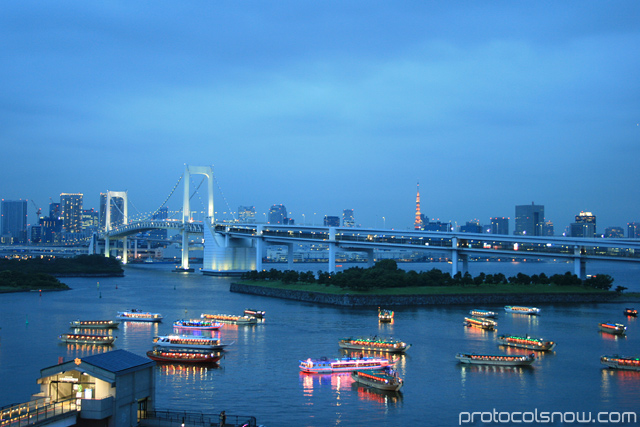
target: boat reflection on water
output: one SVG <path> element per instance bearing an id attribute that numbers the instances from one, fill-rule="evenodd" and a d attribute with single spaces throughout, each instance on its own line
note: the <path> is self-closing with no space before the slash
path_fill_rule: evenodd
<path id="1" fill-rule="evenodd" d="M 329 374 L 316 374 L 310 375 L 301 371 L 299 375 L 301 383 L 303 387 L 303 392 L 305 397 L 309 397 L 313 396 L 314 389 L 320 389 L 328 386 L 335 391 L 340 391 L 350 386 L 354 382 L 349 372 L 345 372 Z"/>
<path id="2" fill-rule="evenodd" d="M 613 334 L 605 332 L 599 330 L 598 332 L 602 338 L 603 339 L 609 341 L 611 341 L 626 340 L 627 338 L 626 334 L 621 334 L 623 335 L 617 334 Z"/>
<path id="3" fill-rule="evenodd" d="M 146 332 L 153 331 L 156 335 L 160 325 L 156 322 L 122 322 L 121 327 L 125 332 L 133 333 L 138 332 Z"/>
<path id="4" fill-rule="evenodd" d="M 547 351 L 539 351 L 521 348 L 503 346 L 501 345 L 498 347 L 504 354 L 512 356 L 517 355 L 521 355 L 525 356 L 529 354 L 533 351 L 535 351 L 536 359 L 539 360 L 551 356 L 555 356 L 556 354 L 555 350 Z"/>
<path id="5" fill-rule="evenodd" d="M 356 391 L 360 399 L 375 402 L 381 404 L 386 408 L 402 406 L 403 396 L 401 391 L 387 391 L 365 386 L 354 381 L 351 386 L 352 390 Z"/>
<path id="6" fill-rule="evenodd" d="M 68 343 L 66 346 L 67 353 L 65 358 L 72 359 L 79 357 L 81 358 L 84 357 L 104 353 L 108 351 L 112 350 L 112 346 L 99 345 L 95 344 L 77 344 Z"/>
<path id="7" fill-rule="evenodd" d="M 490 374 L 497 373 L 503 374 L 528 375 L 532 374 L 535 370 L 533 366 L 529 365 L 519 366 L 511 366 L 489 365 L 458 364 L 459 368 L 463 377 L 468 373 L 473 373 L 478 372 Z"/>
<path id="8" fill-rule="evenodd" d="M 616 381 L 620 383 L 634 387 L 637 387 L 637 385 L 640 380 L 640 371 L 625 370 L 617 369 L 611 369 L 607 367 L 603 367 L 601 372 L 601 376 L 603 383 L 607 383 L 611 381 Z"/>
<path id="9" fill-rule="evenodd" d="M 84 328 L 80 328 L 72 327 L 74 328 L 70 328 L 75 332 L 72 332 L 77 334 L 100 335 L 104 335 L 113 336 L 114 334 L 114 329 L 110 329 Z"/>
<path id="10" fill-rule="evenodd" d="M 186 379 L 192 378 L 205 379 L 209 370 L 222 369 L 218 363 L 214 363 L 202 365 L 189 365 L 177 363 L 165 362 L 157 362 L 157 368 L 161 375 L 169 375 Z"/>

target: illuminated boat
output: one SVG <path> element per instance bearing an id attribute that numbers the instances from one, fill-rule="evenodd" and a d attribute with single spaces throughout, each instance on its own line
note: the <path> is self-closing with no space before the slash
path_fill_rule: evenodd
<path id="1" fill-rule="evenodd" d="M 351 350 L 362 350 L 377 351 L 395 353 L 400 353 L 404 352 L 410 348 L 411 344 L 399 341 L 374 337 L 370 338 L 354 338 L 350 337 L 339 340 L 339 344 L 340 348 Z"/>
<path id="2" fill-rule="evenodd" d="M 85 344 L 111 345 L 115 340 L 115 336 L 103 335 L 77 334 L 63 334 L 59 336 L 60 340 L 66 343 Z"/>
<path id="3" fill-rule="evenodd" d="M 460 363 L 467 364 L 497 365 L 502 366 L 524 366 L 531 365 L 535 360 L 535 354 L 533 353 L 526 355 L 493 355 L 469 353 L 457 353 L 456 358 Z"/>
<path id="4" fill-rule="evenodd" d="M 378 317 L 380 322 L 387 323 L 392 322 L 394 317 L 394 312 L 390 310 L 384 309 L 380 309 L 379 307 L 378 312 Z"/>
<path id="5" fill-rule="evenodd" d="M 153 339 L 153 344 L 160 347 L 187 349 L 208 350 L 220 350 L 232 343 L 224 344 L 217 338 L 176 335 L 169 335 L 167 336 L 158 336 Z"/>
<path id="6" fill-rule="evenodd" d="M 519 348 L 523 348 L 533 350 L 544 351 L 551 350 L 555 347 L 556 343 L 552 341 L 546 341 L 541 338 L 534 338 L 527 335 L 525 336 L 505 335 L 498 336 L 499 345 L 509 346 Z"/>
<path id="7" fill-rule="evenodd" d="M 463 324 L 466 326 L 479 328 L 487 330 L 494 330 L 497 326 L 497 322 L 487 318 L 480 319 L 472 317 L 465 317 Z"/>
<path id="8" fill-rule="evenodd" d="M 188 351 L 170 351 L 159 349 L 155 349 L 146 353 L 149 358 L 155 361 L 179 363 L 214 363 L 219 361 L 222 357 L 221 353 Z"/>
<path id="9" fill-rule="evenodd" d="M 176 320 L 173 325 L 175 328 L 195 330 L 217 330 L 223 327 L 221 323 L 208 320 L 193 319 L 185 320 Z"/>
<path id="10" fill-rule="evenodd" d="M 383 370 L 362 370 L 352 371 L 351 374 L 352 379 L 357 382 L 377 389 L 389 391 L 398 391 L 403 385 L 403 379 L 398 376 L 395 370 L 387 368 Z"/>
<path id="11" fill-rule="evenodd" d="M 505 306 L 505 308 L 504 308 L 506 312 L 531 315 L 536 315 L 540 313 L 540 309 L 536 307 L 511 306 Z"/>
<path id="12" fill-rule="evenodd" d="M 258 310 L 252 309 L 245 309 L 244 312 L 244 314 L 248 316 L 253 317 L 260 319 L 262 319 L 266 317 L 266 315 L 265 311 Z"/>
<path id="13" fill-rule="evenodd" d="M 74 328 L 101 329 L 110 329 L 117 328 L 120 322 L 115 321 L 111 320 L 77 320 L 70 322 L 70 327 Z"/>
<path id="14" fill-rule="evenodd" d="M 161 322 L 163 316 L 158 313 L 145 312 L 135 309 L 119 312 L 118 311 L 117 318 L 119 319 L 129 321 L 152 322 Z"/>
<path id="15" fill-rule="evenodd" d="M 469 311 L 469 315 L 473 316 L 474 317 L 493 318 L 497 318 L 498 317 L 498 313 L 491 311 L 475 309 Z"/>
<path id="16" fill-rule="evenodd" d="M 603 332 L 604 332 L 616 335 L 620 335 L 624 334 L 626 330 L 626 326 L 622 325 L 623 324 L 605 322 L 599 324 L 599 329 Z"/>
<path id="17" fill-rule="evenodd" d="M 201 316 L 202 319 L 214 320 L 217 322 L 223 323 L 238 324 L 238 325 L 245 324 L 257 324 L 257 319 L 252 316 L 243 315 L 245 316 L 222 314 L 210 314 L 202 313 Z"/>
<path id="18" fill-rule="evenodd" d="M 640 371 L 640 357 L 628 357 L 615 355 L 611 356 L 601 356 L 601 363 L 607 366 L 612 369 L 614 369 Z"/>
<path id="19" fill-rule="evenodd" d="M 349 372 L 357 370 L 376 370 L 391 366 L 395 363 L 386 358 L 372 357 L 353 358 L 349 357 L 334 359 L 329 359 L 324 357 L 319 359 L 308 359 L 300 362 L 299 369 L 305 373 L 318 373 L 322 374 L 338 372 Z"/>
<path id="20" fill-rule="evenodd" d="M 631 308 L 625 308 L 624 313 L 624 315 L 628 316 L 637 317 L 638 312 L 637 309 Z"/>

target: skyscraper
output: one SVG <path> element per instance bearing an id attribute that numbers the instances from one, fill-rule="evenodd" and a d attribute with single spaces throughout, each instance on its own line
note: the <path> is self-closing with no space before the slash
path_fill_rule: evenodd
<path id="1" fill-rule="evenodd" d="M 124 224 L 124 212 L 125 208 L 124 203 L 124 198 L 117 196 L 111 196 L 111 203 L 109 216 L 110 216 L 111 227 L 114 227 L 120 224 Z M 101 229 L 105 229 L 106 225 L 107 193 L 100 193 L 100 205 L 99 209 L 100 227 Z"/>
<path id="2" fill-rule="evenodd" d="M 240 223 L 245 223 L 250 224 L 255 223 L 255 219 L 256 213 L 255 206 L 238 206 L 238 217 Z"/>
<path id="3" fill-rule="evenodd" d="M 343 226 L 346 227 L 355 227 L 355 224 L 354 213 L 353 209 L 344 209 L 343 212 Z"/>
<path id="4" fill-rule="evenodd" d="M 1 232 L 0 237 L 3 244 L 25 244 L 27 241 L 27 200 L 4 200 L 3 198 L 1 205 Z"/>
<path id="5" fill-rule="evenodd" d="M 82 193 L 62 193 L 60 196 L 61 212 L 61 216 L 63 220 L 63 229 L 68 233 L 78 233 L 82 232 L 83 195 Z"/>
<path id="6" fill-rule="evenodd" d="M 424 228 L 424 219 L 422 213 L 421 215 L 420 202 L 419 181 L 417 185 L 416 208 L 414 224 L 414 229 L 417 230 L 423 230 Z"/>
<path id="7" fill-rule="evenodd" d="M 277 205 L 275 204 L 269 209 L 268 220 L 268 224 L 276 224 L 283 225 L 288 223 L 287 218 L 287 214 L 286 207 L 282 204 Z"/>
<path id="8" fill-rule="evenodd" d="M 514 234 L 517 235 L 542 236 L 543 232 L 545 218 L 544 215 L 544 205 L 535 205 L 532 201 L 532 205 L 517 205 L 515 208 L 516 219 L 515 220 L 515 229 Z"/>
<path id="9" fill-rule="evenodd" d="M 596 233 L 596 217 L 590 212 L 585 212 L 581 211 L 578 215 L 575 216 L 575 222 L 570 225 L 570 231 L 571 237 L 582 237 L 591 238 L 595 237 Z"/>
<path id="10" fill-rule="evenodd" d="M 630 238 L 640 238 L 640 223 L 636 222 L 632 222 L 627 224 L 627 237 Z"/>
<path id="11" fill-rule="evenodd" d="M 491 234 L 496 234 L 509 235 L 509 218 L 503 217 L 491 217 Z"/>
<path id="12" fill-rule="evenodd" d="M 335 227 L 339 227 L 340 225 L 340 218 L 337 216 L 329 216 L 325 215 L 324 220 L 324 226 Z"/>

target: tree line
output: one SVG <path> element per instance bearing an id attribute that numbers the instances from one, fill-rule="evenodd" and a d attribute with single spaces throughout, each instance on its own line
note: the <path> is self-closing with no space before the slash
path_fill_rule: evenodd
<path id="1" fill-rule="evenodd" d="M 583 280 L 576 275 L 569 272 L 548 276 L 544 273 L 529 275 L 521 273 L 507 278 L 503 273 L 489 274 L 481 273 L 474 277 L 469 272 L 463 273 L 459 272 L 454 275 L 437 269 L 433 269 L 425 272 L 407 271 L 398 268 L 396 261 L 392 260 L 380 260 L 371 268 L 354 267 L 335 273 L 318 271 L 317 275 L 310 271 L 304 272 L 299 272 L 291 270 L 278 270 L 274 269 L 259 271 L 254 270 L 243 274 L 242 279 L 256 281 L 280 281 L 285 284 L 300 283 L 331 285 L 356 290 L 368 290 L 380 288 L 420 287 L 439 286 L 479 286 L 485 284 L 553 285 L 562 286 L 583 286 L 595 289 L 610 290 L 613 283 L 613 278 L 605 274 L 598 274 Z M 619 286 L 615 290 L 619 292 L 627 288 Z"/>

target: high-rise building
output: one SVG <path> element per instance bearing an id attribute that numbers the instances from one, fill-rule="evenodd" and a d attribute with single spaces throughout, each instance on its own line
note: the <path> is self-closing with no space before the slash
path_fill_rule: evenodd
<path id="1" fill-rule="evenodd" d="M 427 231 L 452 232 L 452 227 L 451 222 L 447 223 L 446 223 L 439 221 L 430 221 L 425 224 L 424 230 Z"/>
<path id="2" fill-rule="evenodd" d="M 82 218 L 82 225 L 84 230 L 97 230 L 99 226 L 99 212 L 92 208 L 90 209 L 83 209 Z"/>
<path id="3" fill-rule="evenodd" d="M 640 223 L 634 222 L 632 222 L 627 224 L 627 237 L 630 238 L 640 238 Z"/>
<path id="4" fill-rule="evenodd" d="M 509 235 L 509 218 L 505 217 L 491 217 L 491 229 L 490 233 L 494 234 Z"/>
<path id="5" fill-rule="evenodd" d="M 589 212 L 585 212 L 581 211 L 578 215 L 575 216 L 575 223 L 571 224 L 571 233 L 572 237 L 595 237 L 596 233 L 596 216 Z"/>
<path id="6" fill-rule="evenodd" d="M 482 233 L 482 228 L 478 220 L 471 220 L 473 221 L 469 221 L 464 225 L 460 226 L 460 232 L 467 233 Z"/>
<path id="7" fill-rule="evenodd" d="M 256 211 L 255 206 L 238 206 L 238 217 L 240 223 L 251 224 L 255 223 Z"/>
<path id="8" fill-rule="evenodd" d="M 605 230 L 604 237 L 607 238 L 624 238 L 624 231 L 622 227 L 606 227 Z"/>
<path id="9" fill-rule="evenodd" d="M 354 213 L 353 209 L 344 209 L 343 212 L 343 226 L 346 227 L 355 227 L 355 224 Z"/>
<path id="10" fill-rule="evenodd" d="M 340 218 L 337 216 L 329 216 L 325 215 L 324 220 L 324 226 L 335 227 L 339 227 L 340 225 Z"/>
<path id="11" fill-rule="evenodd" d="M 149 238 L 156 240 L 166 240 L 168 234 L 166 229 L 155 229 L 149 231 Z M 168 213 L 168 209 L 165 205 L 156 211 L 152 216 L 152 219 L 156 221 L 166 220 L 169 216 Z M 159 246 L 158 241 L 152 244 L 155 247 Z"/>
<path id="12" fill-rule="evenodd" d="M 83 200 L 83 194 L 79 193 L 60 193 L 61 215 L 63 222 L 63 228 L 66 233 L 78 233 L 82 232 L 82 222 Z"/>
<path id="13" fill-rule="evenodd" d="M 110 211 L 109 215 L 110 217 L 111 227 L 115 227 L 120 224 L 124 224 L 124 213 L 125 209 L 124 202 L 124 198 L 119 196 L 112 196 L 111 199 Z M 107 193 L 100 193 L 100 201 L 99 214 L 100 228 L 105 230 L 106 224 L 106 213 Z"/>
<path id="14" fill-rule="evenodd" d="M 61 237 L 63 225 L 63 220 L 59 217 L 44 217 L 40 219 L 40 224 L 42 228 L 42 243 L 49 244 L 57 244 L 61 242 Z"/>
<path id="15" fill-rule="evenodd" d="M 0 238 L 3 244 L 25 244 L 27 241 L 27 200 L 5 200 L 3 199 L 0 206 L 1 214 L 1 229 Z"/>
<path id="16" fill-rule="evenodd" d="M 268 224 L 274 224 L 283 225 L 288 223 L 286 207 L 282 204 L 277 205 L 275 204 L 269 209 L 268 220 Z"/>
<path id="17" fill-rule="evenodd" d="M 54 218 L 60 218 L 61 216 L 61 207 L 60 203 L 57 203 L 51 202 L 49 206 L 49 217 Z"/>
<path id="18" fill-rule="evenodd" d="M 419 181 L 417 185 L 416 207 L 415 217 L 414 224 L 414 229 L 417 230 L 423 230 L 424 228 L 424 223 L 423 216 L 421 213 L 420 202 Z"/>
<path id="19" fill-rule="evenodd" d="M 542 236 L 545 218 L 544 215 L 544 205 L 535 205 L 532 201 L 532 205 L 517 205 L 515 208 L 516 219 L 515 217 L 515 229 L 514 234 L 517 235 Z"/>
<path id="20" fill-rule="evenodd" d="M 543 235 L 546 236 L 554 236 L 554 226 L 553 222 L 549 220 L 545 222 L 543 230 Z"/>

